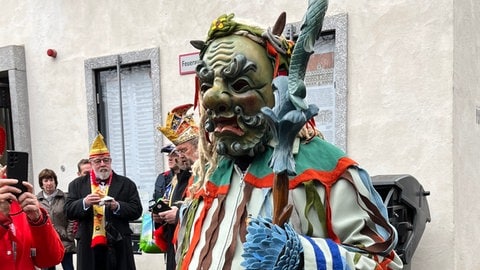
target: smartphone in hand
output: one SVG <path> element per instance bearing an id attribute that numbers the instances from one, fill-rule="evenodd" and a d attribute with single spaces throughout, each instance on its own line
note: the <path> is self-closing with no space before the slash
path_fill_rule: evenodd
<path id="1" fill-rule="evenodd" d="M 157 202 L 152 206 L 151 210 L 152 212 L 157 214 L 171 209 L 164 201 L 160 200 L 157 201 L 159 202 Z"/>
<path id="2" fill-rule="evenodd" d="M 24 181 L 28 181 L 28 152 L 22 152 L 10 150 L 7 150 L 6 153 L 7 154 L 6 159 L 7 170 L 6 175 L 7 173 L 7 178 L 17 179 L 19 183 L 12 185 L 21 190 L 21 193 L 15 194 L 18 198 L 22 193 L 27 191 L 27 188 L 21 183 Z"/>

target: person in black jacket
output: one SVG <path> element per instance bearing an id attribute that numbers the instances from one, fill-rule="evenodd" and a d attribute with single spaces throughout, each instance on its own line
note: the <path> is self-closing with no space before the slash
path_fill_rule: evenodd
<path id="1" fill-rule="evenodd" d="M 132 232 L 128 222 L 137 219 L 142 215 L 142 206 L 136 184 L 128 178 L 117 174 L 112 170 L 110 153 L 104 142 L 100 133 L 93 142 L 90 152 L 90 158 L 92 169 L 89 174 L 76 178 L 69 184 L 68 195 L 65 205 L 65 210 L 68 218 L 78 220 L 79 227 L 77 234 L 78 239 L 77 260 L 77 270 L 135 270 L 131 236 Z"/>
<path id="2" fill-rule="evenodd" d="M 178 154 L 174 150 L 175 146 L 173 144 L 169 144 L 161 149 L 161 153 L 166 153 L 168 158 L 168 165 L 169 169 L 159 174 L 156 179 L 155 184 L 155 188 L 153 196 L 153 201 L 156 202 L 160 199 L 164 199 L 165 190 L 171 186 L 171 181 L 174 176 L 175 175 L 180 172 L 180 168 L 177 163 L 178 159 Z"/>

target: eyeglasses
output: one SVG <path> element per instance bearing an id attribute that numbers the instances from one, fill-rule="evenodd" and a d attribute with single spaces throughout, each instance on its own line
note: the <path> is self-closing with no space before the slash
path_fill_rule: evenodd
<path id="1" fill-rule="evenodd" d="M 175 148 L 175 153 L 179 155 L 184 154 L 190 149 L 186 148 Z"/>
<path id="2" fill-rule="evenodd" d="M 103 158 L 100 158 L 91 160 L 91 162 L 98 165 L 99 163 L 100 165 L 103 160 L 103 163 L 108 164 L 110 163 L 112 159 L 107 157 Z"/>

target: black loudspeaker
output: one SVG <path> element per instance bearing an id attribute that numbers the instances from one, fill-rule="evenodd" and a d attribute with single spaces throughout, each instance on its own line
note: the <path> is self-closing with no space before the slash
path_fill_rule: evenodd
<path id="1" fill-rule="evenodd" d="M 404 269 L 410 269 L 410 262 L 426 227 L 426 223 L 431 221 L 430 212 L 428 202 L 426 197 L 431 194 L 429 191 L 425 191 L 417 179 L 410 175 L 380 175 L 371 177 L 374 187 L 381 196 L 388 211 L 389 219 L 390 223 L 395 227 L 398 233 L 398 242 L 395 250 L 402 260 L 404 264 Z"/>

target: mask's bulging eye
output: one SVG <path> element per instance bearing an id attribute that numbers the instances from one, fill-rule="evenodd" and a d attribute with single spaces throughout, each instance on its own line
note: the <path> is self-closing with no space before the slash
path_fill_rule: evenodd
<path id="1" fill-rule="evenodd" d="M 231 85 L 232 89 L 236 92 L 244 92 L 251 88 L 250 87 L 249 83 L 245 80 L 241 79 L 236 81 L 232 84 Z"/>
<path id="2" fill-rule="evenodd" d="M 212 85 L 209 83 L 201 83 L 200 89 L 201 93 L 203 93 L 207 91 L 208 89 L 212 88 Z"/>

